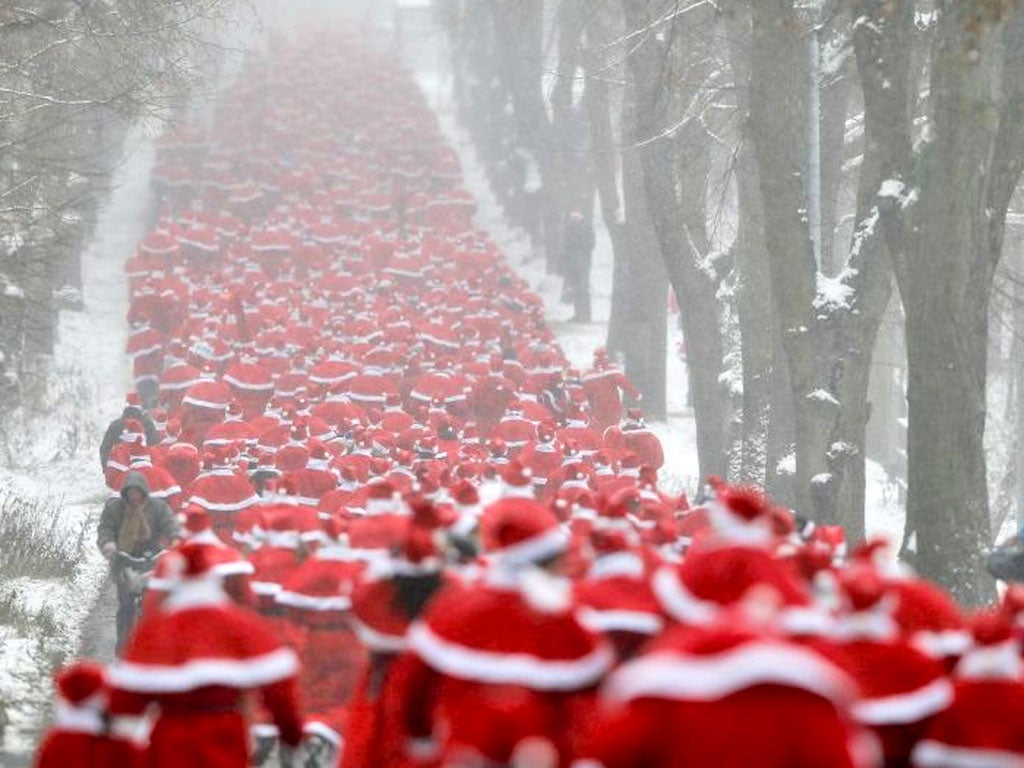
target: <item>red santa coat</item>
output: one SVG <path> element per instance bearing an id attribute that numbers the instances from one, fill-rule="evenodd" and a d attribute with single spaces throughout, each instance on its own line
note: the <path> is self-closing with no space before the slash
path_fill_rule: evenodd
<path id="1" fill-rule="evenodd" d="M 572 750 L 565 724 L 583 716 L 592 702 L 589 693 L 614 662 L 611 647 L 582 626 L 566 604 L 541 608 L 532 604 L 520 589 L 494 584 L 450 588 L 435 598 L 422 622 L 409 629 L 409 645 L 422 665 L 411 673 L 404 724 L 413 737 L 429 736 L 421 730 L 429 722 L 440 751 L 442 763 L 473 753 L 500 764 L 508 763 L 513 753 L 526 739 L 539 739 L 551 745 L 564 766 Z"/>
<path id="2" fill-rule="evenodd" d="M 178 566 L 178 557 L 182 545 L 201 546 L 206 550 L 206 556 L 212 565 L 211 571 L 222 578 L 225 592 L 238 605 L 252 605 L 254 600 L 248 580 L 254 570 L 251 564 L 235 549 L 224 544 L 212 530 L 204 530 L 189 537 L 160 556 L 155 565 L 153 573 L 147 582 L 142 602 L 142 615 L 147 615 L 158 610 L 172 590 L 178 585 L 179 581 L 175 571 Z"/>
<path id="3" fill-rule="evenodd" d="M 623 429 L 622 434 L 627 451 L 635 455 L 640 465 L 660 469 L 664 463 L 664 454 L 660 441 L 656 435 L 647 428 L 637 428 L 633 429 Z"/>
<path id="4" fill-rule="evenodd" d="M 188 504 L 197 504 L 209 513 L 215 531 L 225 543 L 232 543 L 238 516 L 259 503 L 259 498 L 255 493 L 247 477 L 229 468 L 214 468 L 200 475 L 187 490 Z"/>
<path id="5" fill-rule="evenodd" d="M 665 623 L 663 614 L 650 586 L 647 564 L 641 553 L 625 550 L 600 556 L 591 567 L 589 573 L 575 585 L 575 598 L 580 605 L 579 616 L 582 623 L 593 631 L 606 635 L 614 643 L 620 660 L 631 656 L 640 644 L 661 632 Z"/>
<path id="6" fill-rule="evenodd" d="M 511 414 L 502 418 L 491 433 L 491 439 L 500 439 L 515 453 L 530 442 L 535 440 L 537 436 L 536 424 L 520 415 Z"/>
<path id="7" fill-rule="evenodd" d="M 913 747 L 927 732 L 934 717 L 951 703 L 953 692 L 941 663 L 917 650 L 897 636 L 895 626 L 886 622 L 884 616 L 873 616 L 867 620 L 872 626 L 865 631 L 857 628 L 853 640 L 817 643 L 815 647 L 848 672 L 858 684 L 860 693 L 852 708 L 852 715 L 859 724 L 873 730 L 880 740 L 886 766 L 909 766 Z M 859 617 L 848 621 L 859 622 Z"/>
<path id="8" fill-rule="evenodd" d="M 155 702 L 161 710 L 151 735 L 147 766 L 151 768 L 175 768 L 186 765 L 213 768 L 245 768 L 249 760 L 248 730 L 242 702 L 244 693 L 258 690 L 265 707 L 270 711 L 285 744 L 296 746 L 302 738 L 302 724 L 297 705 L 296 678 L 299 667 L 295 654 L 281 645 L 263 619 L 232 604 L 216 584 L 202 580 L 179 587 L 163 609 L 141 620 L 126 647 L 122 658 L 110 670 L 112 713 L 136 713 Z"/>
<path id="9" fill-rule="evenodd" d="M 712 630 L 673 629 L 664 635 L 642 656 L 620 667 L 608 680 L 602 691 L 602 711 L 583 748 L 580 767 L 631 768 L 638 766 L 715 766 L 719 768 L 847 768 L 872 764 L 865 759 L 858 733 L 845 716 L 856 687 L 842 671 L 809 649 L 723 626 Z"/>
<path id="10" fill-rule="evenodd" d="M 408 692 L 413 674 L 422 667 L 416 656 L 398 656 L 378 651 L 367 662 L 362 670 L 349 703 L 345 734 L 345 741 L 340 768 L 400 768 L 417 764 L 409 758 L 406 750 L 409 742 L 406 732 L 402 730 L 402 716 L 407 703 L 404 698 Z"/>
<path id="11" fill-rule="evenodd" d="M 57 704 L 53 725 L 39 745 L 34 764 L 35 768 L 108 768 L 113 765 L 122 768 L 142 768 L 146 765 L 141 744 L 130 734 L 124 733 L 115 721 L 113 728 L 103 719 L 101 712 L 86 707 L 71 707 L 62 703 Z"/>
<path id="12" fill-rule="evenodd" d="M 916 744 L 911 763 L 917 768 L 1024 768 L 1024 668 L 1018 643 L 1010 641 L 974 649 L 967 655 L 957 668 L 952 705 L 934 718 L 925 739 Z"/>
<path id="13" fill-rule="evenodd" d="M 334 708 L 346 704 L 356 684 L 356 679 L 366 660 L 366 653 L 350 625 L 351 596 L 365 566 L 348 548 L 336 545 L 320 548 L 314 557 L 301 564 L 284 582 L 275 600 L 284 610 L 287 619 L 303 629 L 298 651 L 302 664 L 301 685 L 307 711 L 324 717 Z"/>
<path id="14" fill-rule="evenodd" d="M 619 424 L 623 413 L 621 392 L 624 391 L 635 397 L 638 393 L 625 375 L 617 369 L 609 367 L 592 371 L 583 376 L 582 385 L 590 405 L 591 421 L 594 427 L 602 430 Z"/>
<path id="15" fill-rule="evenodd" d="M 534 441 L 525 446 L 518 456 L 520 463 L 531 471 L 534 481 L 546 484 L 548 478 L 562 467 L 562 453 L 561 446 L 555 441 L 548 442 Z"/>

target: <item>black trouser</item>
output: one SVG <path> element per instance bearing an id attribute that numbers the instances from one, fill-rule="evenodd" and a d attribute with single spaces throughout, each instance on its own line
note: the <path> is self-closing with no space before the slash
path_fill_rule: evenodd
<path id="1" fill-rule="evenodd" d="M 566 282 L 570 289 L 574 308 L 574 321 L 590 323 L 591 319 L 591 301 L 589 279 L 589 271 L 582 274 L 575 274 L 571 273 L 566 276 Z"/>

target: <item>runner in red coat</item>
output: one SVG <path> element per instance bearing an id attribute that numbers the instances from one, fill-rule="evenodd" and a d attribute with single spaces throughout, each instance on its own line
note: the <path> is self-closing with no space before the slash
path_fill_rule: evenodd
<path id="1" fill-rule="evenodd" d="M 449 588 L 435 599 L 420 622 L 409 631 L 409 644 L 421 664 L 409 675 L 404 727 L 414 737 L 432 740 L 442 765 L 481 763 L 537 765 L 568 765 L 573 746 L 568 725 L 585 715 L 592 703 L 590 693 L 614 661 L 612 648 L 576 620 L 568 585 L 536 566 L 555 565 L 570 543 L 553 515 L 545 506 L 527 499 L 508 498 L 485 510 L 481 524 L 481 538 L 494 563 L 479 585 Z"/>
<path id="2" fill-rule="evenodd" d="M 852 681 L 838 668 L 811 650 L 746 629 L 741 621 L 731 619 L 706 628 L 674 628 L 657 640 L 643 655 L 619 668 L 609 679 L 602 690 L 602 710 L 576 768 L 678 768 L 682 766 L 729 768 L 846 768 L 875 765 L 877 754 L 847 716 L 856 689 Z"/>
<path id="3" fill-rule="evenodd" d="M 105 669 L 94 663 L 86 661 L 76 663 L 55 674 L 57 696 L 52 725 L 40 745 L 36 755 L 35 768 L 142 768 L 146 723 L 138 718 L 110 718 L 107 710 L 108 694 Z"/>
<path id="4" fill-rule="evenodd" d="M 302 740 L 302 720 L 298 710 L 296 681 L 300 666 L 294 652 L 281 646 L 271 629 L 258 616 L 231 603 L 213 572 L 204 547 L 185 545 L 181 551 L 184 579 L 164 604 L 163 609 L 141 620 L 120 659 L 110 670 L 112 713 L 142 713 L 150 704 L 158 704 L 158 715 L 150 740 L 146 764 L 151 768 L 178 768 L 192 765 L 207 768 L 246 768 L 250 758 L 246 714 L 248 693 L 257 691 L 280 732 L 286 766 L 290 764 L 288 755 Z"/>

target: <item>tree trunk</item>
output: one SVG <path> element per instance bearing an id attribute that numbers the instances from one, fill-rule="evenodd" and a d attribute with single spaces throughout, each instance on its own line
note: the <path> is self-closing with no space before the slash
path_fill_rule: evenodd
<path id="1" fill-rule="evenodd" d="M 786 411 L 776 412 L 772 407 L 774 366 L 785 363 L 782 358 L 776 359 L 777 319 L 773 312 L 768 257 L 765 249 L 764 212 L 759 185 L 756 159 L 751 142 L 749 120 L 749 90 L 750 76 L 749 59 L 751 26 L 750 15 L 740 6 L 726 18 L 730 49 L 730 61 L 736 88 L 736 100 L 742 123 L 735 163 L 738 229 L 734 250 L 737 279 L 735 306 L 739 321 L 741 340 L 743 387 L 740 433 L 741 447 L 739 479 L 766 487 L 773 478 L 780 455 L 770 464 L 769 432 L 772 419 L 785 415 Z"/>
<path id="2" fill-rule="evenodd" d="M 607 73 L 608 59 L 605 52 L 611 36 L 607 27 L 611 22 L 598 8 L 589 13 L 587 30 L 589 46 L 587 64 L 588 80 L 584 96 L 589 121 L 594 170 L 602 216 L 612 241 L 615 262 L 607 348 L 624 359 L 626 373 L 643 394 L 646 413 L 653 418 L 665 418 L 665 372 L 667 357 L 667 302 L 664 271 L 657 242 L 652 229 L 642 182 L 642 169 L 636 155 L 622 157 L 616 146 Z M 634 97 L 628 86 L 622 100 L 623 133 L 629 134 L 633 123 Z M 618 173 L 620 162 L 623 181 L 623 193 L 620 199 Z"/>
<path id="3" fill-rule="evenodd" d="M 982 555 L 989 542 L 989 502 L 984 444 L 989 306 L 992 283 L 1002 250 L 1006 210 L 1024 164 L 1024 8 L 1004 9 L 1002 18 L 978 19 L 971 7 L 949 4 L 940 16 L 932 59 L 930 141 L 921 149 L 912 172 L 914 188 L 899 195 L 901 204 L 890 209 L 886 224 L 890 236 L 906 238 L 904 251 L 894 262 L 905 309 L 909 383 L 908 516 L 917 533 L 917 565 L 923 573 L 944 583 L 964 603 L 982 603 L 994 596 L 993 585 L 982 567 Z"/>
<path id="4" fill-rule="evenodd" d="M 796 467 L 793 492 L 796 510 L 822 522 L 843 524 L 854 539 L 863 531 L 864 457 L 865 428 L 870 410 L 866 400 L 871 356 L 877 331 L 891 290 L 891 273 L 871 222 L 877 219 L 876 194 L 888 168 L 885 156 L 867 147 L 858 195 L 858 227 L 841 277 L 830 281 L 822 276 L 816 266 L 807 218 L 807 191 L 799 170 L 804 167 L 807 63 L 801 22 L 790 0 L 751 1 L 753 27 L 751 94 L 751 124 L 760 177 L 773 296 L 781 327 L 791 386 L 794 417 Z"/>
<path id="5" fill-rule="evenodd" d="M 723 475 L 727 467 L 726 426 L 728 415 L 728 397 L 719 379 L 723 364 L 723 345 L 720 318 L 720 305 L 716 296 L 719 278 L 710 266 L 702 263 L 708 253 L 700 253 L 687 235 L 684 212 L 678 196 L 677 160 L 670 131 L 677 95 L 672 86 L 668 64 L 672 59 L 672 44 L 679 45 L 678 28 L 674 26 L 663 33 L 646 36 L 631 49 L 627 62 L 629 79 L 636 94 L 636 124 L 630 136 L 633 145 L 627 152 L 639 154 L 643 168 L 643 181 L 649 210 L 669 281 L 679 300 L 697 433 L 697 443 L 701 476 Z M 657 9 L 645 0 L 622 0 L 628 29 L 644 29 L 650 27 Z"/>

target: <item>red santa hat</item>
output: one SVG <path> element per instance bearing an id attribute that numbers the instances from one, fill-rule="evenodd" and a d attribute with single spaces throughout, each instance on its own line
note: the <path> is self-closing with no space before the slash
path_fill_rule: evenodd
<path id="1" fill-rule="evenodd" d="M 389 481 L 379 481 L 369 485 L 365 505 L 366 515 L 397 514 L 405 514 L 410 510 L 398 490 Z"/>
<path id="2" fill-rule="evenodd" d="M 185 520 L 184 525 L 184 529 L 187 535 L 191 537 L 212 529 L 212 520 L 207 510 L 201 506 L 194 504 L 190 504 L 186 509 L 184 514 Z"/>
<path id="3" fill-rule="evenodd" d="M 770 540 L 773 534 L 770 502 L 761 490 L 748 486 L 735 486 L 717 482 L 715 489 L 715 496 L 706 507 L 709 521 L 714 532 L 722 538 L 753 543 L 764 543 Z"/>
<path id="4" fill-rule="evenodd" d="M 569 538 L 550 509 L 539 502 L 529 499 L 511 497 L 499 500 L 485 509 L 481 518 L 480 529 L 481 542 L 485 550 L 504 566 L 515 568 L 541 563 L 563 554 L 568 548 Z"/>
<path id="5" fill-rule="evenodd" d="M 503 483 L 502 496 L 510 498 L 516 498 L 533 499 L 535 495 L 532 470 L 517 460 L 512 460 L 500 470 Z"/>
<path id="6" fill-rule="evenodd" d="M 894 639 L 898 634 L 898 627 L 891 614 L 895 606 L 886 582 L 875 568 L 865 564 L 855 564 L 838 572 L 836 577 L 843 614 L 839 621 L 838 630 L 842 636 L 850 639 L 863 638 L 878 640 Z"/>
<path id="7" fill-rule="evenodd" d="M 990 610 L 979 613 L 971 622 L 971 634 L 973 638 L 973 645 L 961 658 L 957 665 L 955 672 L 956 677 L 963 679 L 982 680 L 1011 680 L 1021 682 L 1024 678 L 1024 662 L 1021 657 L 1021 647 L 1010 622 L 1002 611 Z"/>

